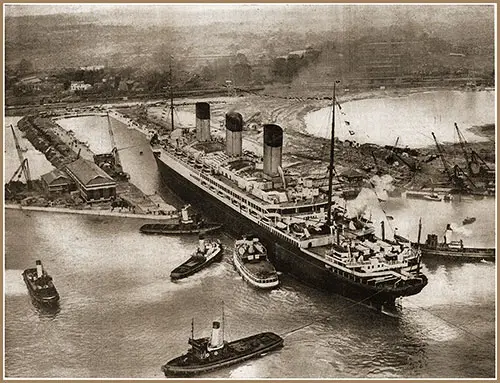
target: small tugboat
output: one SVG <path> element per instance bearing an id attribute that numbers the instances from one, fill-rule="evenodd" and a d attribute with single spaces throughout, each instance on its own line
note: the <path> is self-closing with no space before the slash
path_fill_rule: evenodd
<path id="1" fill-rule="evenodd" d="M 189 276 L 199 271 L 214 262 L 222 260 L 222 246 L 219 240 L 213 240 L 205 242 L 203 234 L 200 234 L 199 239 L 199 246 L 195 253 L 187 260 L 171 272 L 170 277 L 173 280 L 178 280 Z"/>
<path id="2" fill-rule="evenodd" d="M 59 302 L 59 295 L 52 281 L 52 277 L 48 275 L 44 269 L 40 260 L 36 260 L 36 268 L 30 268 L 23 271 L 22 275 L 31 296 L 37 303 L 48 306 L 56 306 Z"/>
<path id="3" fill-rule="evenodd" d="M 476 221 L 476 218 L 474 217 L 467 217 L 462 221 L 463 225 L 471 224 Z"/>
<path id="4" fill-rule="evenodd" d="M 187 343 L 192 346 L 187 353 L 171 360 L 161 367 L 166 377 L 173 376 L 188 376 L 206 372 L 238 363 L 249 359 L 263 356 L 267 353 L 283 346 L 283 338 L 272 332 L 264 332 L 230 342 L 224 341 L 224 317 L 222 317 L 222 328 L 220 322 L 214 320 L 213 324 L 211 337 L 194 339 L 194 323 L 192 322 L 191 336 Z"/>
<path id="5" fill-rule="evenodd" d="M 194 220 L 188 215 L 188 209 L 191 205 L 186 205 L 181 210 L 181 217 L 178 223 L 164 224 L 146 224 L 140 227 L 140 232 L 146 234 L 158 234 L 162 235 L 181 234 L 197 234 L 201 232 L 208 233 L 218 230 L 222 227 L 222 224 L 216 223 L 207 223 L 197 215 Z"/>
<path id="6" fill-rule="evenodd" d="M 433 194 L 427 194 L 423 196 L 424 199 L 432 201 L 437 201 L 437 202 L 441 201 L 441 197 L 435 193 L 431 193 Z"/>
<path id="7" fill-rule="evenodd" d="M 438 242 L 438 238 L 436 234 L 428 234 L 425 244 L 418 244 L 423 257 L 427 256 L 457 259 L 472 260 L 482 261 L 480 260 L 494 261 L 496 256 L 495 248 L 484 248 L 464 247 L 462 240 L 451 240 L 453 231 L 450 224 L 448 223 L 444 237 L 444 242 L 440 243 Z"/>
<path id="8" fill-rule="evenodd" d="M 252 286 L 263 289 L 270 289 L 279 285 L 278 275 L 274 267 L 269 261 L 267 257 L 267 250 L 257 237 L 250 235 L 236 241 L 233 256 L 233 263 L 238 273 L 242 275 L 243 279 L 250 283 Z"/>

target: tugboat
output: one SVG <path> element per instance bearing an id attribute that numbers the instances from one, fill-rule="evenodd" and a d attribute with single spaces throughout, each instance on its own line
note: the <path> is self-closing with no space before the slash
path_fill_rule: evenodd
<path id="1" fill-rule="evenodd" d="M 244 361 L 249 359 L 263 356 L 267 353 L 283 346 L 283 338 L 272 332 L 264 332 L 230 342 L 224 341 L 224 317 L 222 317 L 222 327 L 219 321 L 213 321 L 212 333 L 210 338 L 207 337 L 194 339 L 194 322 L 192 322 L 191 336 L 187 342 L 192 347 L 185 354 L 171 360 L 161 367 L 166 377 L 173 376 L 188 376 L 210 371 Z"/>
<path id="2" fill-rule="evenodd" d="M 222 227 L 222 224 L 216 223 L 207 223 L 197 215 L 194 220 L 188 215 L 188 209 L 191 205 L 186 205 L 181 210 L 181 217 L 178 223 L 164 224 L 146 224 L 140 227 L 140 232 L 146 234 L 158 234 L 162 235 L 181 234 L 197 234 L 201 232 L 208 233 L 218 230 Z"/>
<path id="3" fill-rule="evenodd" d="M 496 253 L 495 248 L 486 248 L 464 247 L 462 240 L 451 240 L 453 231 L 450 224 L 448 223 L 444 237 L 444 242 L 439 243 L 438 238 L 436 234 L 428 234 L 425 244 L 419 244 L 422 256 L 429 256 L 447 258 L 456 259 L 475 260 L 479 261 L 483 260 L 490 261 L 494 261 L 496 257 Z"/>
<path id="4" fill-rule="evenodd" d="M 270 289 L 279 285 L 278 275 L 275 268 L 269 261 L 267 257 L 267 250 L 257 237 L 250 235 L 236 241 L 233 256 L 233 263 L 238 273 L 242 275 L 243 279 L 255 287 L 263 289 Z"/>
<path id="5" fill-rule="evenodd" d="M 23 271 L 22 275 L 31 296 L 37 303 L 48 306 L 56 306 L 59 302 L 59 295 L 52 281 L 52 279 L 43 268 L 41 261 L 37 259 L 36 264 L 36 268 L 30 268 Z"/>
<path id="6" fill-rule="evenodd" d="M 173 280 L 177 280 L 185 278 L 199 271 L 214 262 L 222 260 L 222 246 L 219 240 L 213 240 L 205 242 L 203 234 L 200 234 L 199 239 L 199 246 L 195 253 L 187 260 L 171 272 L 170 277 Z"/>
<path id="7" fill-rule="evenodd" d="M 474 217 L 467 217 L 462 221 L 463 225 L 471 224 L 476 221 L 476 218 Z"/>

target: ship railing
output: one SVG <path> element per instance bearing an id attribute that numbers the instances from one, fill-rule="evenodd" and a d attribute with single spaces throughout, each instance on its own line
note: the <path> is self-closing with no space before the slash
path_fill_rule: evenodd
<path id="1" fill-rule="evenodd" d="M 258 278 L 253 275 L 242 263 L 240 267 L 245 271 L 247 277 L 253 281 L 257 283 L 261 283 L 261 284 L 274 282 L 278 280 L 278 276 L 276 275 L 266 278 Z"/>
<path id="2" fill-rule="evenodd" d="M 401 278 L 406 279 L 410 278 L 403 274 L 399 273 L 394 270 L 385 268 L 383 269 L 374 271 L 369 273 L 365 271 L 355 270 L 356 269 L 360 269 L 360 265 L 354 263 L 354 264 L 345 263 L 344 265 L 340 263 L 335 263 L 326 259 L 324 255 L 320 255 L 315 253 L 308 249 L 301 248 L 301 251 L 317 259 L 326 263 L 326 265 L 329 265 L 339 269 L 349 274 L 351 274 L 359 278 L 365 278 L 369 276 L 373 277 L 387 275 L 391 274 Z M 414 277 L 409 273 L 405 273 L 412 278 Z"/>

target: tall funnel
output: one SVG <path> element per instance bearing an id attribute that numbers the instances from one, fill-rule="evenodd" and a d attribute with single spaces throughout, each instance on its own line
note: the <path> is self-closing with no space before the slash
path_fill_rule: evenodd
<path id="1" fill-rule="evenodd" d="M 279 176 L 279 172 L 278 168 L 281 167 L 282 157 L 283 131 L 281 127 L 277 125 L 273 124 L 265 124 L 264 127 L 264 161 L 263 166 L 264 174 L 271 177 Z"/>
<path id="2" fill-rule="evenodd" d="M 242 114 L 234 112 L 226 113 L 226 154 L 230 156 L 241 156 L 242 152 L 242 141 L 243 119 Z"/>
<path id="3" fill-rule="evenodd" d="M 212 333 L 208 347 L 208 350 L 213 350 L 221 348 L 224 344 L 224 341 L 222 332 L 220 327 L 220 322 L 214 320 L 213 324 Z"/>
<path id="4" fill-rule="evenodd" d="M 205 102 L 196 102 L 196 137 L 198 141 L 203 142 L 210 140 L 210 105 Z"/>
<path id="5" fill-rule="evenodd" d="M 42 264 L 40 260 L 37 260 L 36 263 L 37 277 L 40 278 L 43 276 L 43 269 Z"/>

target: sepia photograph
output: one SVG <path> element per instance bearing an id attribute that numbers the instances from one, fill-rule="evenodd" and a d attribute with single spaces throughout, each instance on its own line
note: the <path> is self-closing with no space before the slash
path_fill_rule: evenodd
<path id="1" fill-rule="evenodd" d="M 3 380 L 147 379 L 271 380 L 288 379 L 404 379 L 497 379 L 496 157 L 496 3 L 148 3 L 3 3 L 3 172 L 4 176 L 3 287 Z"/>

